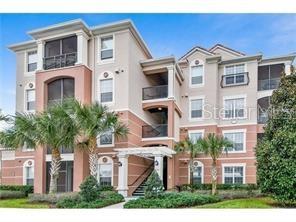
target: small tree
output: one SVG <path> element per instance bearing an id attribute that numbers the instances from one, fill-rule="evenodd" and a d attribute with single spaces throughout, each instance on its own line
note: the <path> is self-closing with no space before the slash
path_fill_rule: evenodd
<path id="1" fill-rule="evenodd" d="M 296 203 L 296 74 L 294 68 L 291 75 L 283 76 L 278 89 L 274 91 L 271 100 L 270 113 L 265 130 L 263 140 L 257 144 L 256 150 L 257 164 L 257 171 L 258 183 L 262 191 L 268 193 L 272 194 L 275 199 L 284 203 Z"/>
<path id="2" fill-rule="evenodd" d="M 162 196 L 164 192 L 164 188 L 163 183 L 158 174 L 155 170 L 154 170 L 149 177 L 146 182 L 146 186 L 144 190 L 145 194 L 145 198 L 156 198 Z"/>
<path id="3" fill-rule="evenodd" d="M 99 196 L 100 192 L 99 189 L 99 185 L 96 178 L 90 175 L 91 176 L 86 177 L 86 178 L 84 181 L 80 186 L 80 191 L 79 193 L 82 198 L 83 201 L 90 202 L 96 200 Z"/>
<path id="4" fill-rule="evenodd" d="M 218 194 L 217 193 L 217 160 L 223 152 L 224 150 L 227 153 L 228 148 L 233 146 L 233 144 L 227 139 L 221 136 L 216 135 L 212 133 L 210 133 L 204 138 L 200 139 L 197 141 L 197 145 L 201 151 L 205 153 L 206 155 L 210 155 L 212 159 L 212 168 L 211 172 L 212 182 L 212 195 Z"/>
<path id="5" fill-rule="evenodd" d="M 193 182 L 193 177 L 194 169 L 193 162 L 194 158 L 196 158 L 200 150 L 196 143 L 191 139 L 188 136 L 185 140 L 178 142 L 175 146 L 175 148 L 176 152 L 181 153 L 188 153 L 189 155 L 189 161 L 190 179 L 190 183 L 192 186 Z"/>

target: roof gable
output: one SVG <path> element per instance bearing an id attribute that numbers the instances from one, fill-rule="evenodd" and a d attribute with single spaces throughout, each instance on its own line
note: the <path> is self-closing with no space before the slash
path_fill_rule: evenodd
<path id="1" fill-rule="evenodd" d="M 210 52 L 215 53 L 215 51 L 217 51 L 219 49 L 231 54 L 235 55 L 236 56 L 245 56 L 245 54 L 241 52 L 235 50 L 224 45 L 220 44 L 217 44 L 215 45 L 211 48 L 209 50 Z"/>

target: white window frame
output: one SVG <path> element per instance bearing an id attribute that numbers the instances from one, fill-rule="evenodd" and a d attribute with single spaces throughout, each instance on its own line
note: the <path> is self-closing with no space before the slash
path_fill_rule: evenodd
<path id="1" fill-rule="evenodd" d="M 104 71 L 106 72 L 102 72 L 99 77 L 97 83 L 98 81 L 97 89 L 98 87 L 97 100 L 98 102 L 104 105 L 110 106 L 115 104 L 115 77 L 113 73 L 109 71 Z M 110 102 L 101 102 L 101 80 L 109 80 L 112 79 L 112 82 L 113 86 L 112 84 L 113 89 L 112 96 L 112 101 Z M 104 77 L 104 73 L 108 73 L 108 77 L 106 78 Z"/>
<path id="2" fill-rule="evenodd" d="M 201 161 L 195 160 L 192 161 L 194 162 L 198 162 L 198 163 L 201 167 L 201 184 L 204 184 L 204 165 Z M 188 163 L 188 185 L 190 182 L 190 178 L 191 180 L 190 175 L 190 166 Z"/>
<path id="3" fill-rule="evenodd" d="M 97 136 L 97 147 L 114 147 L 115 143 L 115 140 L 113 132 L 112 134 L 112 144 L 107 144 L 109 145 L 105 144 L 101 144 L 100 141 L 100 135 Z"/>
<path id="4" fill-rule="evenodd" d="M 222 164 L 222 183 L 225 184 L 225 169 L 223 168 L 228 167 L 243 167 L 243 184 L 247 183 L 246 182 L 246 163 L 226 163 Z"/>
<path id="5" fill-rule="evenodd" d="M 242 119 L 246 119 L 247 117 L 247 95 L 244 94 L 244 95 L 225 96 L 223 96 L 223 118 L 221 119 L 225 120 Z M 225 114 L 226 100 L 234 100 L 236 99 L 244 99 L 244 116 L 242 117 L 228 117 L 230 118 L 225 117 Z"/>
<path id="6" fill-rule="evenodd" d="M 28 184 L 26 183 L 27 181 L 26 168 L 28 167 L 32 167 L 33 169 L 33 180 L 35 180 L 35 176 L 34 165 L 34 161 L 33 159 L 29 159 L 25 161 L 23 165 L 23 185 L 24 185 Z M 33 164 L 29 166 L 28 163 L 30 160 L 32 163 Z"/>
<path id="7" fill-rule="evenodd" d="M 110 164 L 111 166 L 111 186 L 113 186 L 114 169 L 114 162 L 112 158 L 108 156 L 100 156 L 102 157 L 98 158 L 97 165 L 97 179 L 99 184 L 100 182 L 99 177 L 100 179 L 99 170 L 99 165 L 101 165 L 106 164 L 104 165 Z M 102 158 L 107 158 L 108 162 L 106 163 L 105 164 L 102 160 L 104 159 Z"/>
<path id="8" fill-rule="evenodd" d="M 200 96 L 196 97 L 190 97 L 189 100 L 189 121 L 193 122 L 196 121 L 200 121 L 204 119 L 204 110 L 205 96 Z M 191 115 L 191 104 L 192 100 L 202 100 L 202 117 L 192 118 Z"/>
<path id="9" fill-rule="evenodd" d="M 115 34 L 113 33 L 109 34 L 99 35 L 97 38 L 98 45 L 98 49 L 96 50 L 98 50 L 97 54 L 98 58 L 97 61 L 99 64 L 103 64 L 114 63 L 115 61 Z M 102 38 L 104 38 L 111 37 L 112 35 L 113 41 L 113 57 L 109 59 L 107 59 L 101 60 L 101 42 Z"/>
<path id="10" fill-rule="evenodd" d="M 204 134 L 205 130 L 203 129 L 199 129 L 201 130 L 188 130 L 188 138 L 191 139 L 192 139 L 191 136 L 191 134 L 196 133 L 201 133 L 201 138 L 204 138 Z"/>
<path id="11" fill-rule="evenodd" d="M 27 84 L 26 85 L 24 88 L 24 111 L 28 113 L 35 113 L 36 109 L 36 94 L 35 83 L 31 82 Z M 27 110 L 27 91 L 29 90 L 34 90 L 35 92 L 35 110 Z M 33 84 L 33 87 L 31 88 L 28 86 L 31 84 Z"/>
<path id="12" fill-rule="evenodd" d="M 244 72 L 247 72 L 247 63 L 237 63 L 233 64 L 229 64 L 224 66 L 224 76 L 229 75 L 231 74 L 226 74 L 226 68 L 230 66 L 234 66 L 235 67 L 240 65 L 244 65 Z M 235 72 L 232 74 L 240 74 L 236 72 Z M 235 69 L 236 71 L 236 68 Z"/>
<path id="13" fill-rule="evenodd" d="M 245 129 L 236 129 L 232 130 L 222 130 L 222 134 L 224 138 L 225 136 L 225 134 L 230 133 L 243 133 L 243 150 L 241 151 L 228 151 L 228 153 L 246 153 L 246 136 L 247 130 Z"/>
<path id="14" fill-rule="evenodd" d="M 190 74 L 189 79 L 190 77 L 189 81 L 189 84 L 190 88 L 196 88 L 203 87 L 205 84 L 205 66 L 203 61 L 198 59 L 197 59 L 199 62 L 199 64 L 197 65 L 195 63 L 196 60 L 194 60 L 190 63 L 189 72 Z M 202 81 L 203 79 L 202 83 L 198 84 L 192 84 L 192 67 L 196 67 L 195 66 L 203 66 L 202 73 Z"/>
<path id="15" fill-rule="evenodd" d="M 26 142 L 22 148 L 22 152 L 32 152 L 36 149 L 32 148 L 28 148 Z"/>
<path id="16" fill-rule="evenodd" d="M 25 53 L 24 68 L 24 76 L 31 76 L 35 75 L 36 72 L 38 68 L 38 56 L 37 47 L 36 49 L 28 50 L 25 51 L 24 53 Z M 34 71 L 28 72 L 28 58 L 29 60 L 28 54 L 31 52 L 35 52 L 36 50 L 37 56 L 37 69 Z"/>

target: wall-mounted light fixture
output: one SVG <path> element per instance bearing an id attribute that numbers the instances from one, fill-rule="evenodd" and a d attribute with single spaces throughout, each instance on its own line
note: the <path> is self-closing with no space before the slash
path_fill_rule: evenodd
<path id="1" fill-rule="evenodd" d="M 159 163 L 156 159 L 154 162 L 155 166 L 158 166 L 159 164 Z"/>

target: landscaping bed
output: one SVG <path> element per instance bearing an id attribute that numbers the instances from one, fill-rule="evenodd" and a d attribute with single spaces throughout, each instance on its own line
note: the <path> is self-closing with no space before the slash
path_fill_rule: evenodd
<path id="1" fill-rule="evenodd" d="M 182 192 L 178 193 L 176 192 L 172 192 L 170 193 L 166 193 L 161 196 L 157 198 L 140 198 L 135 200 L 131 200 L 124 205 L 124 208 L 182 208 L 189 207 L 206 204 L 219 202 L 220 200 L 219 196 L 214 196 L 202 194 L 186 192 Z"/>

